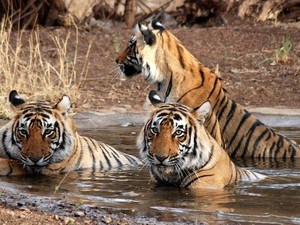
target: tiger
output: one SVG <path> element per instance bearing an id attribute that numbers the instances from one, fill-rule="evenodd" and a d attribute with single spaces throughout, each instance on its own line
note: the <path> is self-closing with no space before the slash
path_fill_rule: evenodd
<path id="1" fill-rule="evenodd" d="M 117 62 L 123 77 L 129 77 L 121 67 L 142 68 L 142 73 L 146 80 L 153 84 L 164 102 L 178 102 L 191 108 L 196 109 L 206 101 L 209 101 L 212 109 L 207 118 L 204 125 L 209 132 L 228 153 L 231 157 L 265 159 L 270 158 L 287 159 L 291 160 L 300 157 L 300 146 L 294 141 L 289 139 L 263 123 L 237 103 L 230 98 L 223 84 L 222 78 L 212 72 L 191 54 L 177 38 L 160 23 L 154 19 L 148 26 L 137 24 L 135 33 L 136 41 L 131 43 L 130 49 L 137 49 L 136 60 L 124 60 L 125 56 L 122 58 L 118 57 Z M 129 54 L 132 59 L 135 52 L 124 52 L 124 55 Z M 133 66 L 132 63 L 142 62 L 141 64 Z M 137 70 L 135 73 L 130 74 L 139 74 Z"/>
<path id="2" fill-rule="evenodd" d="M 98 170 L 100 171 L 113 169 L 140 166 L 141 162 L 137 157 L 123 153 L 106 144 L 88 137 L 78 134 L 74 120 L 71 113 L 72 103 L 69 97 L 65 95 L 55 104 L 45 101 L 40 100 L 27 102 L 14 90 L 9 93 L 9 101 L 10 107 L 15 115 L 9 122 L 0 129 L 0 175 L 50 174 L 55 174 L 88 168 L 94 171 Z"/>
<path id="3" fill-rule="evenodd" d="M 203 124 L 211 106 L 208 101 L 203 103 L 198 109 L 194 110 L 179 103 L 164 103 L 157 94 L 156 91 L 151 91 L 148 97 L 152 112 L 149 118 L 142 129 L 137 140 L 137 145 L 140 150 L 140 155 L 142 160 L 150 169 L 150 173 L 152 177 L 158 184 L 167 185 L 183 188 L 195 188 L 218 189 L 223 188 L 240 180 L 245 181 L 252 181 L 264 179 L 266 176 L 243 168 L 237 167 L 231 160 L 229 156 L 205 128 Z"/>

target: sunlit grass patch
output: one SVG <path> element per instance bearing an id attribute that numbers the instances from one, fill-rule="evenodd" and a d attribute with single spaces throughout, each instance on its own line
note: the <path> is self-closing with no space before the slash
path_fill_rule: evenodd
<path id="1" fill-rule="evenodd" d="M 288 36 L 289 37 L 285 37 L 283 40 L 282 46 L 276 49 L 275 48 L 274 57 L 274 62 L 277 64 L 281 62 L 285 63 L 289 62 L 288 61 L 291 57 L 292 43 L 290 37 Z"/>
<path id="2" fill-rule="evenodd" d="M 70 30 L 66 32 L 66 35 L 59 35 L 51 34 L 49 39 L 54 47 L 52 51 L 53 57 L 44 57 L 42 49 L 43 48 L 39 28 L 30 31 L 29 37 L 24 35 L 24 31 L 12 31 L 10 23 L 4 20 L 1 24 L 0 31 L 0 116 L 8 115 L 5 107 L 10 90 L 16 90 L 26 99 L 34 100 L 38 99 L 56 102 L 61 96 L 65 94 L 70 96 L 74 103 L 80 98 L 81 88 L 86 79 L 88 68 L 88 58 L 92 43 L 90 42 L 85 55 L 79 59 L 78 54 L 78 31 L 76 27 L 76 36 L 72 35 Z M 78 72 L 76 66 L 80 59 L 81 68 Z M 74 46 L 69 48 L 71 40 Z M 12 41 L 12 36 L 15 36 L 14 41 Z M 13 32 L 17 32 L 17 35 L 13 34 Z"/>

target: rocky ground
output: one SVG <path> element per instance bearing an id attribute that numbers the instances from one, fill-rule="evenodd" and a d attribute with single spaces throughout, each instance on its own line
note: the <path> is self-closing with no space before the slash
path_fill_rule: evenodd
<path id="1" fill-rule="evenodd" d="M 196 27 L 188 28 L 171 28 L 172 31 L 195 56 L 208 67 L 214 71 L 218 64 L 230 97 L 246 107 L 300 108 L 300 24 L 252 23 L 234 20 L 226 26 L 205 28 Z M 80 111 L 91 111 L 114 112 L 119 113 L 140 111 L 147 94 L 151 90 L 151 86 L 140 76 L 121 82 L 116 71 L 116 65 L 114 61 L 119 51 L 125 47 L 130 36 L 134 30 L 126 29 L 120 24 L 108 25 L 101 28 L 79 28 L 79 37 L 78 54 L 79 58 L 84 58 L 90 40 L 94 40 L 89 57 L 89 68 L 86 81 L 77 97 L 77 106 Z M 34 206 L 32 202 L 23 203 L 20 197 L 6 191 L 0 191 L 1 196 L 0 209 L 0 224 L 89 224 L 93 223 L 116 224 L 134 224 L 139 223 L 133 218 L 123 215 L 112 215 L 108 212 L 98 211 L 93 214 L 89 214 L 90 209 L 83 209 L 79 212 L 74 206 L 65 204 L 61 209 L 53 213 L 49 210 L 45 212 Z M 41 28 L 40 33 L 42 50 L 45 57 L 56 57 L 48 50 L 53 48 L 48 40 L 51 34 L 67 35 L 66 28 Z M 75 42 L 70 44 L 70 51 L 74 50 Z M 145 220 L 140 223 L 151 223 L 151 220 Z M 75 40 L 75 33 L 73 29 L 72 34 Z M 78 63 L 78 68 L 83 64 Z"/>

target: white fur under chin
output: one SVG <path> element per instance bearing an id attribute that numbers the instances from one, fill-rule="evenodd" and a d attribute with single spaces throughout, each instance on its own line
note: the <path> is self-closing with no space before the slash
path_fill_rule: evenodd
<path id="1" fill-rule="evenodd" d="M 148 82 L 152 83 L 161 82 L 163 81 L 163 76 L 159 69 L 155 66 L 148 64 L 150 68 L 150 70 L 147 69 L 147 63 L 145 62 L 143 62 L 142 71 L 142 73 Z"/>

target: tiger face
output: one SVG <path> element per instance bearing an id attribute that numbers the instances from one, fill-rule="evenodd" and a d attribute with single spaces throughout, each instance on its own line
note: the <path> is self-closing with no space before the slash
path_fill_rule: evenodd
<path id="1" fill-rule="evenodd" d="M 190 62 L 190 58 L 194 58 L 188 51 L 184 51 L 184 47 L 179 40 L 160 23 L 154 19 L 149 25 L 137 24 L 135 30 L 135 36 L 132 36 L 127 47 L 118 57 L 116 61 L 121 72 L 121 77 L 129 77 L 141 73 L 149 83 L 155 83 L 168 82 L 172 73 L 170 73 L 170 69 L 174 69 L 175 73 L 174 76 L 176 76 L 182 72 L 186 72 L 187 67 L 193 67 L 187 62 Z M 135 37 L 133 42 L 133 37 Z"/>
<path id="2" fill-rule="evenodd" d="M 155 179 L 161 183 L 180 183 L 185 171 L 193 171 L 202 167 L 208 160 L 210 156 L 210 150 L 207 135 L 203 126 L 204 118 L 210 109 L 210 105 L 208 102 L 204 104 L 195 112 L 187 107 L 180 104 L 162 104 L 162 102 L 156 93 L 153 90 L 149 95 L 149 99 L 153 107 L 155 108 L 150 118 L 146 123 L 139 136 L 137 144 L 140 150 L 140 154 L 143 160 L 150 168 L 150 170 Z"/>
<path id="3" fill-rule="evenodd" d="M 123 52 L 121 52 L 118 56 L 116 60 L 121 78 L 127 78 L 132 77 L 141 73 L 142 69 L 142 64 L 141 59 L 137 50 L 136 40 L 135 36 L 131 36 L 128 45 Z"/>
<path id="4" fill-rule="evenodd" d="M 64 159 L 69 153 L 74 146 L 75 126 L 72 119 L 68 116 L 71 106 L 71 102 L 69 96 L 63 96 L 61 100 L 55 105 L 45 101 L 26 102 L 22 100 L 16 91 L 12 91 L 9 96 L 9 100 L 13 109 L 15 110 L 16 114 L 14 118 L 6 127 L 7 131 L 3 139 L 3 146 L 5 151 L 9 158 L 18 159 L 26 167 L 44 167 L 51 163 L 57 163 Z"/>

